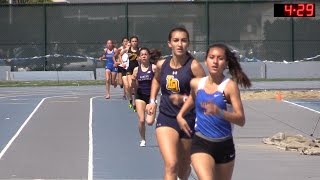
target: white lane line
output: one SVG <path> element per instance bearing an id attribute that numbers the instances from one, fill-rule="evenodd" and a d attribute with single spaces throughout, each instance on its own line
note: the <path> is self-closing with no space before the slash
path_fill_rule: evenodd
<path id="1" fill-rule="evenodd" d="M 11 145 L 21 132 L 26 125 L 30 120 L 31 118 L 41 105 L 47 98 L 43 98 L 33 111 L 22 125 L 16 133 L 10 140 L 3 150 L 1 151 L 0 155 L 0 159 L 2 158 L 5 153 Z"/>
<path id="2" fill-rule="evenodd" d="M 1 159 L 5 153 L 9 148 L 15 140 L 19 135 L 23 129 L 30 120 L 35 113 L 46 99 L 58 97 L 64 97 L 69 95 L 61 95 L 63 96 L 58 96 L 46 97 L 42 99 L 33 111 L 28 117 L 22 125 L 18 130 L 16 133 L 10 140 L 1 152 L 0 155 L 0 161 Z"/>
<path id="3" fill-rule="evenodd" d="M 92 126 L 93 116 L 93 99 L 97 98 L 98 97 L 104 97 L 102 96 L 96 96 L 91 98 L 90 99 L 90 104 L 89 121 L 89 146 L 88 169 L 88 180 L 92 180 L 93 178 L 93 130 Z"/>
<path id="4" fill-rule="evenodd" d="M 299 107 L 304 108 L 313 112 L 320 114 L 320 112 L 305 106 L 300 105 L 286 100 L 283 100 L 283 102 L 285 102 Z"/>

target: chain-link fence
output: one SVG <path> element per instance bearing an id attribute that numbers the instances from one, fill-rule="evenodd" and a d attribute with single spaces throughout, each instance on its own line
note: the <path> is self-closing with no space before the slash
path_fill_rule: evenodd
<path id="1" fill-rule="evenodd" d="M 228 44 L 239 56 L 240 61 L 275 61 L 320 60 L 320 38 L 319 34 L 320 24 L 320 4 L 316 4 L 316 17 L 308 18 L 274 18 L 274 3 L 269 1 L 240 2 L 208 1 L 205 2 L 171 2 L 143 3 L 74 4 L 60 4 L 0 6 L 0 65 L 10 65 L 12 71 L 28 70 L 39 71 L 64 70 L 91 70 L 98 66 L 103 66 L 95 60 L 102 55 L 106 40 L 111 38 L 117 46 L 121 46 L 121 38 L 135 35 L 139 36 L 140 46 L 160 49 L 163 55 L 170 54 L 167 44 L 168 33 L 173 27 L 184 26 L 190 32 L 191 45 L 188 49 L 202 62 L 209 43 L 222 42 Z"/>

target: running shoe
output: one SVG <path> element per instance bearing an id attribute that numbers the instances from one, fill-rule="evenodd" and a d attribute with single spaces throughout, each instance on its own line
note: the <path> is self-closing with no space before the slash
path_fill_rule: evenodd
<path id="1" fill-rule="evenodd" d="M 134 104 L 133 108 L 133 112 L 137 112 L 136 107 Z"/>
<path id="2" fill-rule="evenodd" d="M 140 147 L 145 147 L 146 145 L 146 141 L 145 140 L 141 140 L 140 143 Z"/>
<path id="3" fill-rule="evenodd" d="M 130 102 L 128 106 L 130 107 L 128 108 L 133 108 L 133 104 L 131 103 Z"/>

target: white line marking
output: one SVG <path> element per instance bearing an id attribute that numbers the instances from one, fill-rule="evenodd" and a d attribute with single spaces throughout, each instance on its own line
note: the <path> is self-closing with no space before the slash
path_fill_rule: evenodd
<path id="1" fill-rule="evenodd" d="M 41 105 L 46 99 L 58 97 L 65 97 L 69 95 L 63 95 L 61 96 L 57 96 L 47 97 L 43 98 L 33 111 L 28 117 L 22 125 L 18 130 L 16 133 L 10 140 L 1 152 L 0 155 L 0 161 L 1 159 L 5 153 L 9 148 L 11 145 L 19 135 L 23 129 L 30 120 L 35 113 L 39 108 Z"/>
<path id="2" fill-rule="evenodd" d="M 93 117 L 92 119 L 93 109 L 93 99 L 97 98 L 98 97 L 103 97 L 101 96 L 98 96 L 90 98 L 90 104 L 89 121 L 89 146 L 88 169 L 88 180 L 92 180 L 93 178 L 93 130 L 92 125 Z"/>
<path id="3" fill-rule="evenodd" d="M 320 114 L 320 112 L 315 110 L 308 107 L 303 106 L 289 101 L 284 100 L 282 101 L 296 106 L 304 108 L 313 112 L 315 112 L 319 114 Z"/>
<path id="4" fill-rule="evenodd" d="M 11 145 L 21 132 L 26 125 L 30 120 L 31 118 L 38 109 L 40 106 L 47 98 L 43 98 L 33 111 L 22 125 L 16 133 L 10 140 L 3 150 L 1 151 L 0 156 L 0 160 L 2 157 Z"/>

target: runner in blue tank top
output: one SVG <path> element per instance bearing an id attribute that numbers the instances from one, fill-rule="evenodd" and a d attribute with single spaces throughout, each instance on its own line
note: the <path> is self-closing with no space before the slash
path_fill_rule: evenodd
<path id="1" fill-rule="evenodd" d="M 251 82 L 242 70 L 237 58 L 225 44 L 213 44 L 207 51 L 205 63 L 208 69 L 209 74 L 207 77 L 191 79 L 191 95 L 184 104 L 177 116 L 178 123 L 181 129 L 190 136 L 195 132 L 192 140 L 191 151 L 191 156 L 192 164 L 199 179 L 222 179 L 231 180 L 235 162 L 235 150 L 232 133 L 233 124 L 244 126 L 245 122 L 245 117 L 238 84 L 246 88 L 251 87 Z M 189 125 L 185 115 L 191 110 L 194 106 L 196 110 L 196 121 L 194 129 Z M 231 79 L 225 77 L 224 73 L 224 69 L 228 69 L 231 76 Z"/>
<path id="2" fill-rule="evenodd" d="M 190 80 L 195 77 L 201 77 L 205 76 L 204 70 L 198 61 L 193 58 L 187 51 L 189 44 L 189 32 L 184 28 L 174 28 L 169 32 L 168 45 L 172 51 L 172 55 L 164 60 L 159 60 L 157 63 L 157 69 L 154 77 L 152 83 L 150 98 L 150 102 L 147 106 L 146 111 L 150 114 L 154 114 L 156 110 L 156 103 L 157 95 L 161 87 L 161 99 L 159 107 L 159 113 L 157 117 L 156 128 L 156 134 L 157 140 L 162 157 L 164 161 L 165 169 L 164 179 L 177 179 L 178 176 L 181 179 L 187 179 L 191 171 L 190 164 L 190 153 L 191 139 L 180 129 L 176 119 L 176 117 L 182 105 L 190 93 Z M 194 123 L 195 114 L 193 110 L 190 110 L 186 117 L 189 124 L 192 127 Z"/>
<path id="3" fill-rule="evenodd" d="M 145 122 L 152 126 L 154 118 L 155 114 L 151 116 L 147 115 L 145 115 L 145 110 L 146 106 L 149 102 L 150 93 L 151 89 L 151 83 L 154 76 L 154 73 L 156 69 L 156 65 L 151 64 L 150 62 L 150 58 L 151 58 L 149 49 L 145 48 L 141 48 L 139 54 L 140 62 L 141 62 L 139 66 L 134 69 L 133 74 L 136 83 L 135 102 L 137 112 L 139 123 L 138 125 L 140 137 L 141 137 L 140 146 L 142 147 L 146 146 L 145 130 L 146 130 L 145 126 Z"/>
<path id="4" fill-rule="evenodd" d="M 117 54 L 117 50 L 114 46 L 112 40 L 108 40 L 106 44 L 106 48 L 104 50 L 105 54 L 101 57 L 98 59 L 103 60 L 105 60 L 105 69 L 106 87 L 106 93 L 105 98 L 108 99 L 110 98 L 110 84 L 114 85 L 115 88 L 116 86 L 116 80 L 115 82 L 116 75 L 117 73 L 115 68 L 118 64 L 115 59 L 115 54 Z"/>
<path id="5" fill-rule="evenodd" d="M 114 63 L 115 65 L 114 59 L 115 53 L 115 49 L 112 49 L 111 52 L 108 48 L 105 52 L 105 69 L 107 69 L 111 71 L 111 72 L 115 72 L 115 70 Z"/>

